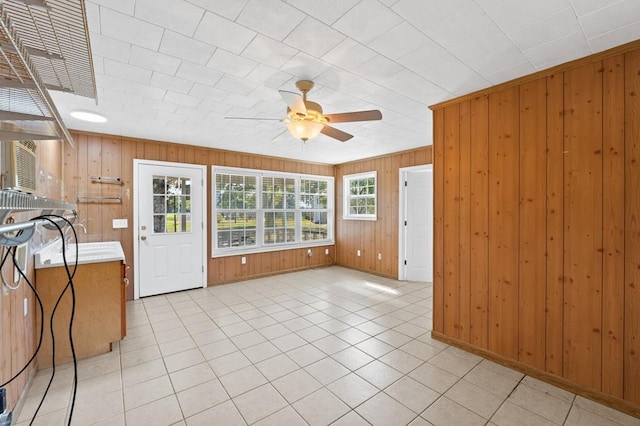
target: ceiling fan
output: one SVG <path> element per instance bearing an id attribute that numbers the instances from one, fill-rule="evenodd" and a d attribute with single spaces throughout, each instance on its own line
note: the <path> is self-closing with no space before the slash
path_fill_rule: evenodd
<path id="1" fill-rule="evenodd" d="M 279 90 L 280 94 L 287 105 L 287 119 L 235 117 L 225 117 L 225 119 L 277 120 L 287 123 L 287 128 L 293 136 L 305 142 L 317 136 L 321 133 L 343 142 L 350 139 L 354 136 L 329 125 L 335 123 L 379 120 L 383 117 L 379 110 L 372 110 L 330 114 L 324 114 L 322 108 L 318 103 L 307 100 L 307 94 L 314 86 L 313 81 L 302 80 L 295 83 L 296 87 L 301 91 L 302 95 L 294 92 Z"/>

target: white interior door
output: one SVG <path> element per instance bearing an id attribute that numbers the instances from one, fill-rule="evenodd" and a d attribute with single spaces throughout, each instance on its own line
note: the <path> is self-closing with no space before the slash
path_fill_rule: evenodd
<path id="1" fill-rule="evenodd" d="M 404 188 L 405 213 L 404 230 L 404 279 L 412 281 L 432 282 L 433 276 L 433 183 L 432 168 L 420 169 L 422 170 L 411 170 L 404 172 L 406 184 Z"/>
<path id="2" fill-rule="evenodd" d="M 205 199 L 205 177 L 206 170 L 204 166 L 134 160 L 134 165 L 137 191 L 134 226 L 136 230 L 133 235 L 137 237 L 137 247 L 135 259 L 136 281 L 136 297 L 141 297 L 206 286 L 206 270 L 205 265 L 206 243 L 205 216 L 206 212 Z"/>

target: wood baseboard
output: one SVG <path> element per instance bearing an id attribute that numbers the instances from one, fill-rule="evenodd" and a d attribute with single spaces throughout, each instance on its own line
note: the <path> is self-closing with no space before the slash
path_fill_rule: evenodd
<path id="1" fill-rule="evenodd" d="M 434 330 L 431 334 L 433 338 L 440 341 L 459 348 L 495 362 L 504 366 L 521 372 L 527 375 L 546 382 L 586 398 L 623 412 L 635 417 L 640 418 L 640 406 L 620 398 L 589 389 L 579 385 L 564 378 L 538 369 L 525 364 L 484 349 L 471 345 L 470 344 L 448 336 Z"/>

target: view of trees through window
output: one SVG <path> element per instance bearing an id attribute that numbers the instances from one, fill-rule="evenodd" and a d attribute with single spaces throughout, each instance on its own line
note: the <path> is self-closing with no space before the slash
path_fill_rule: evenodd
<path id="1" fill-rule="evenodd" d="M 230 171 L 214 169 L 215 205 L 215 249 L 255 248 L 289 244 L 321 242 L 333 239 L 332 223 L 328 220 L 332 215 L 329 192 L 333 190 L 333 180 L 329 178 L 305 177 L 286 174 L 270 174 L 251 171 Z"/>
<path id="2" fill-rule="evenodd" d="M 154 233 L 166 233 L 191 232 L 191 182 L 190 178 L 181 177 L 161 176 L 155 175 L 152 182 L 153 188 L 153 203 Z"/>

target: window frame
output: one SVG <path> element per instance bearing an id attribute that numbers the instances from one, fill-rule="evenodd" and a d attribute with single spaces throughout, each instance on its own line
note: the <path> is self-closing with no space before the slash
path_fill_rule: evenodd
<path id="1" fill-rule="evenodd" d="M 244 254 L 277 251 L 290 249 L 335 245 L 335 180 L 333 176 L 315 175 L 221 166 L 211 165 L 212 198 L 211 231 L 212 242 L 211 257 L 213 258 Z M 302 208 L 301 195 L 301 180 L 308 180 L 323 181 L 327 183 L 327 209 L 313 209 L 313 211 L 327 212 L 327 238 L 320 240 L 303 240 L 303 226 L 302 213 L 311 210 Z M 228 174 L 256 177 L 256 209 L 218 209 L 216 205 L 217 195 L 216 178 L 217 174 Z M 247 246 L 231 246 L 222 248 L 218 248 L 218 228 L 217 215 L 221 210 L 225 211 L 232 210 L 239 212 L 256 212 L 256 238 L 255 245 Z M 287 208 L 286 201 L 283 208 L 265 207 L 263 203 L 263 178 L 273 178 L 294 179 L 295 191 L 295 209 Z M 265 227 L 264 218 L 266 213 L 270 213 L 275 211 L 285 213 L 294 211 L 295 233 L 295 241 L 276 243 L 265 243 Z"/>
<path id="2" fill-rule="evenodd" d="M 367 172 L 345 175 L 343 177 L 343 185 L 342 190 L 343 194 L 342 215 L 342 220 L 354 220 L 377 221 L 378 201 L 377 170 Z M 374 178 L 374 193 L 372 197 L 353 197 L 351 194 L 351 182 L 355 180 Z M 350 201 L 354 198 L 373 198 L 374 202 L 374 207 L 375 213 L 371 214 L 363 213 L 365 214 L 351 213 L 350 210 Z"/>

